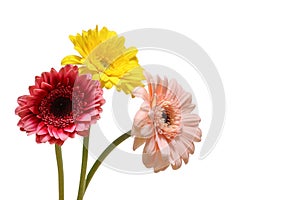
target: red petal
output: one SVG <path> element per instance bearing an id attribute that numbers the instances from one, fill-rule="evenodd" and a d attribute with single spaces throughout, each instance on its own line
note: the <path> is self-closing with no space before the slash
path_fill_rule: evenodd
<path id="1" fill-rule="evenodd" d="M 34 89 L 33 92 L 33 94 L 40 97 L 41 98 L 42 98 L 48 94 L 48 92 L 42 89 Z"/>
<path id="2" fill-rule="evenodd" d="M 64 128 L 64 131 L 71 133 L 73 133 L 76 127 L 76 125 L 74 124 L 70 124 L 70 125 Z"/>
<path id="3" fill-rule="evenodd" d="M 38 135 L 42 135 L 49 134 L 47 127 L 45 125 L 45 127 L 39 130 L 36 134 Z"/>
<path id="4" fill-rule="evenodd" d="M 39 110 L 37 106 L 33 106 L 29 108 L 30 111 L 35 114 L 39 114 Z"/>
<path id="5" fill-rule="evenodd" d="M 51 85 L 45 82 L 42 82 L 41 84 L 41 88 L 48 91 L 52 90 L 53 88 Z"/>
<path id="6" fill-rule="evenodd" d="M 58 129 L 57 132 L 58 135 L 61 140 L 64 141 L 68 138 L 68 134 L 63 131 L 63 129 Z"/>

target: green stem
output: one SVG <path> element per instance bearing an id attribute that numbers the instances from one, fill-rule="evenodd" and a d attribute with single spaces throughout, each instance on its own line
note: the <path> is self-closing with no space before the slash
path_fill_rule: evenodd
<path id="1" fill-rule="evenodd" d="M 59 200 L 64 200 L 64 179 L 63 164 L 62 155 L 61 146 L 60 146 L 56 144 L 55 145 L 55 149 L 57 164 L 58 173 L 59 189 Z"/>
<path id="2" fill-rule="evenodd" d="M 83 142 L 82 159 L 81 171 L 79 187 L 78 191 L 78 195 L 77 200 L 82 200 L 84 195 L 85 189 L 86 180 L 85 182 L 87 166 L 88 156 L 88 150 L 89 140 L 89 136 L 85 136 L 87 137 L 84 137 Z"/>
<path id="3" fill-rule="evenodd" d="M 103 152 L 98 158 L 95 162 L 91 169 L 90 170 L 87 176 L 85 187 L 85 192 L 89 184 L 95 173 L 100 166 L 104 160 L 117 146 L 128 138 L 130 137 L 131 130 L 130 130 L 119 137 L 110 144 Z"/>

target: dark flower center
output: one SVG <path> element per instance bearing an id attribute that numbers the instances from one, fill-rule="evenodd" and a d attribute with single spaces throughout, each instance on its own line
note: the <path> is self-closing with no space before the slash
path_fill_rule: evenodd
<path id="1" fill-rule="evenodd" d="M 63 117 L 67 115 L 69 115 L 72 110 L 72 102 L 70 98 L 62 97 L 58 97 L 53 101 L 51 106 L 50 107 L 50 112 L 56 117 Z"/>
<path id="2" fill-rule="evenodd" d="M 71 87 L 69 86 L 61 86 L 51 91 L 47 96 L 43 98 L 39 107 L 40 112 L 39 116 L 46 124 L 55 126 L 56 127 L 65 127 L 69 125 L 70 123 L 74 123 L 74 118 L 77 113 L 73 113 L 75 108 L 76 111 L 76 105 L 74 109 L 73 107 L 73 103 L 77 102 L 75 97 L 75 101 L 73 102 L 74 97 L 72 97 L 72 93 L 73 91 Z"/>
<path id="3" fill-rule="evenodd" d="M 171 123 L 171 120 L 169 116 L 166 112 L 167 111 L 163 111 L 162 114 L 162 118 L 164 119 L 164 123 L 169 124 Z"/>

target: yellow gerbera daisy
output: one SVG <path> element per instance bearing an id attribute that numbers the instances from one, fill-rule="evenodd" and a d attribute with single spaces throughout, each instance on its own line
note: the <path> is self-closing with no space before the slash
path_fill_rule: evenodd
<path id="1" fill-rule="evenodd" d="M 66 56 L 61 62 L 62 65 L 73 64 L 82 65 L 79 69 L 80 74 L 92 74 L 93 79 L 101 81 L 101 86 L 109 89 L 115 85 L 118 91 L 123 91 L 127 94 L 132 93 L 133 89 L 139 86 L 143 86 L 142 82 L 145 78 L 143 74 L 143 69 L 139 64 L 136 55 L 138 51 L 135 47 L 126 48 L 124 44 L 125 42 L 125 37 L 120 37 L 113 31 L 109 31 L 105 26 L 99 31 L 97 25 L 94 30 L 82 31 L 82 35 L 71 36 L 69 37 L 74 45 L 74 49 L 78 51 L 81 56 L 73 55 Z"/>

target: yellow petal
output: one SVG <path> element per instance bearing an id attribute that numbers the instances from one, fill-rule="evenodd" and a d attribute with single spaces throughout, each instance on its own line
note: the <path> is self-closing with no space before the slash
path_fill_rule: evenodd
<path id="1" fill-rule="evenodd" d="M 105 83 L 104 87 L 108 89 L 112 88 L 113 84 L 112 83 L 108 81 L 108 82 Z"/>
<path id="2" fill-rule="evenodd" d="M 136 67 L 130 70 L 121 77 L 119 82 L 117 83 L 116 87 L 118 91 L 122 90 L 127 94 L 132 93 L 133 89 L 139 86 L 143 86 L 142 80 L 145 80 L 145 78 L 143 74 L 143 68 L 142 68 L 139 66 Z"/>
<path id="3" fill-rule="evenodd" d="M 81 57 L 74 55 L 70 55 L 65 57 L 64 57 L 61 62 L 62 65 L 73 64 L 81 64 L 83 63 L 82 59 L 83 60 Z"/>
<path id="4" fill-rule="evenodd" d="M 79 74 L 91 74 L 98 73 L 94 71 L 89 69 L 88 67 L 84 66 L 80 67 L 79 67 L 78 71 L 79 69 Z"/>
<path id="5" fill-rule="evenodd" d="M 100 75 L 98 73 L 94 73 L 93 75 L 92 73 L 92 79 L 95 80 L 100 80 Z"/>

